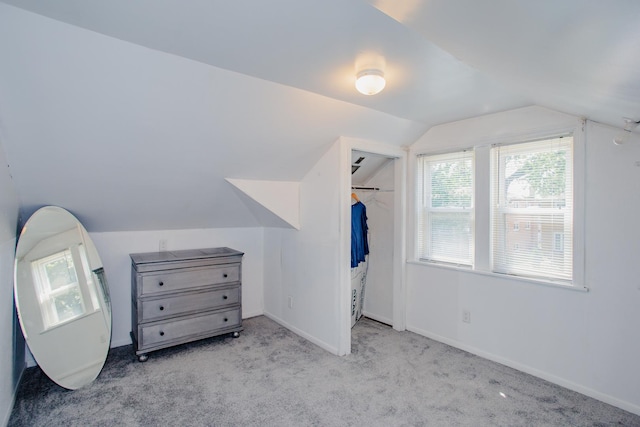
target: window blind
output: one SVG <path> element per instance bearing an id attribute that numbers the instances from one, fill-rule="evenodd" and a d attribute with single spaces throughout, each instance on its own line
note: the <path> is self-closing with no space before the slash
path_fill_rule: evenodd
<path id="1" fill-rule="evenodd" d="M 573 269 L 573 139 L 571 135 L 556 138 L 496 147 L 492 148 L 491 183 L 491 211 L 492 265 L 495 272 L 554 280 L 571 281 Z"/>
<path id="2" fill-rule="evenodd" d="M 420 181 L 418 187 L 418 215 L 417 252 L 420 259 L 470 266 L 473 262 L 473 222 L 474 218 L 473 155 L 472 150 L 440 155 L 418 157 L 418 175 Z"/>

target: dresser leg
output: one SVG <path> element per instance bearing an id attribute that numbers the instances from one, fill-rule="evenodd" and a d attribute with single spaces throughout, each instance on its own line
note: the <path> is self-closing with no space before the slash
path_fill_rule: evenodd
<path id="1" fill-rule="evenodd" d="M 237 338 L 241 335 L 240 334 L 239 332 L 233 332 L 233 335 L 232 333 L 233 338 Z"/>
<path id="2" fill-rule="evenodd" d="M 148 355 L 146 354 L 142 354 L 138 356 L 139 363 L 140 362 L 144 362 L 148 360 Z"/>

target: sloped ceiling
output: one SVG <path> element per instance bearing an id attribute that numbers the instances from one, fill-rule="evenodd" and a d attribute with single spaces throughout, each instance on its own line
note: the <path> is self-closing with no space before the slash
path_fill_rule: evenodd
<path id="1" fill-rule="evenodd" d="M 375 6 L 475 69 L 498 80 L 507 87 L 528 98 L 538 105 L 620 127 L 624 126 L 623 116 L 640 122 L 640 2 L 631 0 L 588 1 L 583 0 L 541 1 L 506 0 L 454 0 L 418 1 L 370 0 Z"/>
<path id="2" fill-rule="evenodd" d="M 47 203 L 68 208 L 92 231 L 258 226 L 264 225 L 224 178 L 298 181 L 339 135 L 409 146 L 433 125 L 534 104 L 622 127 L 622 117 L 640 117 L 640 108 L 639 1 L 586 2 L 578 0 L 528 2 L 520 1 L 450 1 L 274 0 L 270 1 L 172 0 L 3 0 L 0 4 L 0 137 L 25 215 Z M 357 68 L 370 61 L 383 62 L 388 85 L 380 95 L 369 97 L 358 94 L 353 87 Z"/>

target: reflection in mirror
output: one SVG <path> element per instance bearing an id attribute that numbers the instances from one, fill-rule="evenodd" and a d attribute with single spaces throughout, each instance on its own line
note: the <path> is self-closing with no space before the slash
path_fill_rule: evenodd
<path id="1" fill-rule="evenodd" d="M 56 383 L 68 389 L 77 389 L 93 381 L 101 371 L 109 349 L 111 334 L 111 311 L 106 277 L 97 250 L 81 223 L 69 212 L 59 207 L 47 206 L 34 213 L 25 225 L 19 238 L 16 254 L 14 292 L 21 327 L 30 350 L 41 369 Z"/>

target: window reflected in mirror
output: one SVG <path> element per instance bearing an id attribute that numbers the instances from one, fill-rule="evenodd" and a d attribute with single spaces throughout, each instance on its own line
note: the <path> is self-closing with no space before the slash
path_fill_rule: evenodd
<path id="1" fill-rule="evenodd" d="M 78 318 L 88 313 L 98 311 L 100 306 L 93 278 L 89 266 L 85 249 L 81 243 L 66 249 L 33 261 L 31 265 L 32 275 L 42 317 L 44 331 Z"/>

